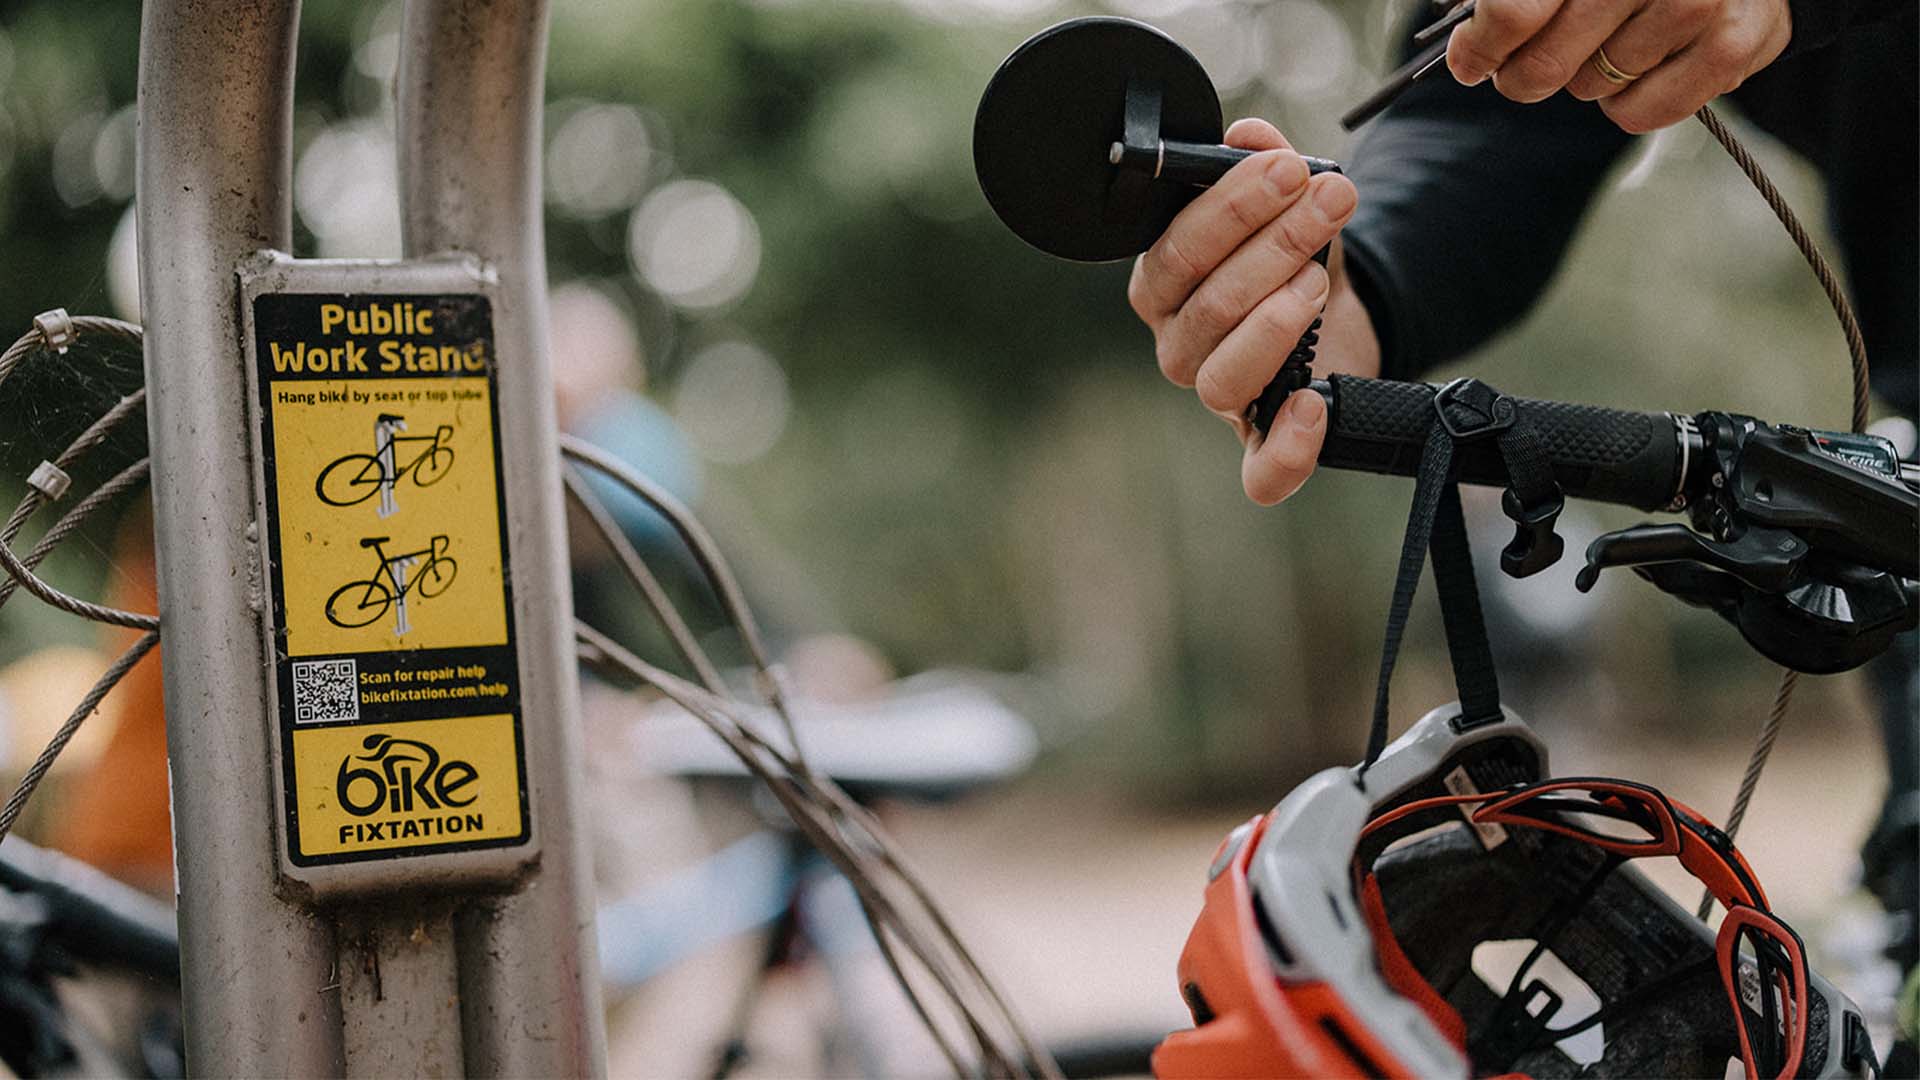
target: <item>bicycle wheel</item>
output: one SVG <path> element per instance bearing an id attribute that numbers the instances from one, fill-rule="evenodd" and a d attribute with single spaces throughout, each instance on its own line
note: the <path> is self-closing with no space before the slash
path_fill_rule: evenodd
<path id="1" fill-rule="evenodd" d="M 370 497 L 380 486 L 382 467 L 377 457 L 365 454 L 351 454 L 342 457 L 329 464 L 317 478 L 315 488 L 317 496 L 327 504 L 341 507 L 352 506 Z"/>
<path id="2" fill-rule="evenodd" d="M 331 595 L 326 604 L 326 615 L 329 621 L 342 628 L 356 628 L 370 624 L 382 616 L 393 603 L 392 592 L 387 586 L 375 579 L 351 582 L 342 586 Z M 348 594 L 357 592 L 357 598 Z"/>
<path id="3" fill-rule="evenodd" d="M 454 459 L 454 449 L 446 446 L 438 446 L 424 454 L 418 459 L 412 471 L 413 480 L 417 486 L 423 487 L 430 486 L 445 476 L 452 466 Z"/>
<path id="4" fill-rule="evenodd" d="M 431 598 L 443 593 L 451 584 L 457 571 L 457 563 L 450 557 L 442 556 L 430 560 L 422 567 L 417 580 L 417 588 L 422 598 Z"/>

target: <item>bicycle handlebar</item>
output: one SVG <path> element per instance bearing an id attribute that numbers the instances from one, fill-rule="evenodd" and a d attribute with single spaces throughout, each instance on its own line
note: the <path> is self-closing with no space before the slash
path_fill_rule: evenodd
<path id="1" fill-rule="evenodd" d="M 1697 443 L 1672 414 L 1640 413 L 1569 403 L 1515 399 L 1520 414 L 1528 417 L 1538 443 L 1551 462 L 1556 479 L 1567 495 L 1654 510 L 1668 508 L 1687 480 L 1682 474 Z M 1423 446 L 1435 418 L 1435 386 L 1337 375 L 1311 385 L 1329 402 L 1328 434 L 1318 461 L 1326 467 L 1412 477 L 1417 473 Z M 1508 472 L 1494 439 L 1479 439 L 1460 443 L 1455 450 L 1460 482 L 1505 487 Z"/>
<path id="2" fill-rule="evenodd" d="M 179 942 L 173 909 L 78 860 L 10 836 L 0 857 L 0 889 L 37 896 L 46 906 L 49 932 L 67 954 L 86 961 L 142 974 L 166 982 L 177 982 L 180 973 Z"/>

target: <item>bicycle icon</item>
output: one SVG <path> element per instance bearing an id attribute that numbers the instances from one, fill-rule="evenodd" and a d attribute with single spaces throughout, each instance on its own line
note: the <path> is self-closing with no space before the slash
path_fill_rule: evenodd
<path id="1" fill-rule="evenodd" d="M 331 623 L 345 629 L 363 627 L 376 621 L 390 608 L 397 608 L 394 633 L 402 636 L 411 630 L 406 603 L 409 592 L 417 591 L 422 599 L 439 596 L 450 586 L 457 571 L 457 563 L 446 552 L 450 544 L 449 536 L 433 535 L 427 548 L 395 556 L 388 556 L 382 546 L 392 538 L 384 536 L 362 538 L 361 547 L 372 549 L 379 563 L 369 578 L 350 582 L 335 590 L 326 602 L 325 615 Z M 409 575 L 409 571 L 418 562 L 418 573 Z"/>
<path id="2" fill-rule="evenodd" d="M 398 512 L 393 489 L 402 478 L 410 476 L 417 486 L 428 487 L 443 478 L 454 462 L 454 449 L 449 445 L 454 429 L 449 425 L 439 425 L 433 436 L 411 436 L 399 434 L 407 428 L 403 415 L 383 413 L 376 419 L 374 430 L 376 448 L 373 453 L 349 453 L 328 464 L 317 477 L 314 491 L 323 503 L 341 507 L 356 505 L 378 492 L 381 497 L 380 518 Z M 402 464 L 398 459 L 401 447 L 411 447 L 412 456 Z"/>

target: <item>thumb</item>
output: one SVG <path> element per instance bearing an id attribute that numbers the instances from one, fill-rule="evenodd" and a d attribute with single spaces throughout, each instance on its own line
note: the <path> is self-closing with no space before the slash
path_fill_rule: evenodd
<path id="1" fill-rule="evenodd" d="M 1291 149 L 1291 145 L 1275 126 L 1263 119 L 1255 118 L 1245 118 L 1236 121 L 1225 131 L 1224 142 L 1228 145 L 1257 151 L 1281 148 Z"/>

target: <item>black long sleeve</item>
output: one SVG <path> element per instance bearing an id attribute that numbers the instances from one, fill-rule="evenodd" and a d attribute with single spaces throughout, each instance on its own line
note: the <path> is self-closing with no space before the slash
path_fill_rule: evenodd
<path id="1" fill-rule="evenodd" d="M 1853 28 L 1888 21 L 1914 9 L 1916 0 L 1788 0 L 1793 27 L 1792 37 L 1782 58 L 1797 56 L 1829 45 Z M 1898 32 L 1898 26 L 1888 26 L 1889 32 Z"/>
<path id="2" fill-rule="evenodd" d="M 1511 103 L 1486 83 L 1467 89 L 1437 71 L 1374 121 L 1346 162 L 1360 193 L 1359 209 L 1343 234 L 1352 281 L 1381 338 L 1384 376 L 1408 379 L 1471 350 L 1526 314 L 1551 279 L 1583 214 L 1612 165 L 1632 141 L 1595 106 L 1562 94 L 1532 106 Z M 1794 0 L 1797 46 L 1731 95 L 1747 118 L 1807 158 L 1826 180 L 1829 220 L 1866 339 L 1875 392 L 1910 418 L 1920 406 L 1916 337 L 1920 260 L 1916 218 L 1920 85 L 1916 85 L 1916 0 Z"/>
<path id="3" fill-rule="evenodd" d="M 1592 105 L 1561 96 L 1537 105 L 1519 105 L 1499 96 L 1490 84 L 1465 88 L 1441 73 L 1424 80 L 1374 123 L 1351 155 L 1349 172 L 1360 192 L 1359 208 L 1343 235 L 1350 273 L 1381 337 L 1385 376 L 1406 379 L 1475 347 L 1526 313 L 1548 283 L 1599 183 L 1630 140 Z"/>

